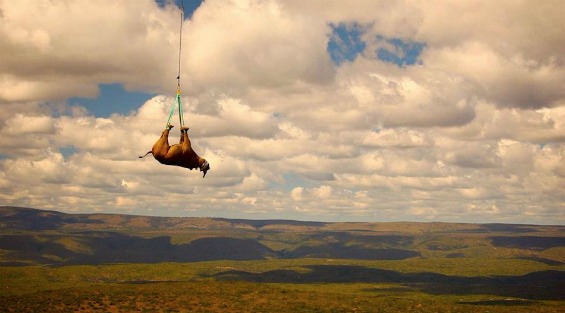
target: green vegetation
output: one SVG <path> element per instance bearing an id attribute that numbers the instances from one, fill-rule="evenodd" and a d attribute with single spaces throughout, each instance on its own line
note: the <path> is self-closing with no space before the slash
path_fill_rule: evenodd
<path id="1" fill-rule="evenodd" d="M 0 312 L 306 312 L 562 312 L 565 305 L 565 226 L 423 223 L 327 223 L 284 221 L 261 221 L 195 218 L 168 218 L 110 215 L 75 215 L 0 206 Z"/>
<path id="2" fill-rule="evenodd" d="M 476 279 L 480 277 L 522 277 L 527 274 L 543 271 L 565 271 L 564 265 L 552 266 L 530 260 L 470 259 L 430 259 L 416 258 L 398 261 L 300 259 L 247 261 L 219 261 L 184 263 L 84 265 L 56 267 L 40 266 L 0 267 L 0 312 L 7 312 L 471 312 L 561 312 L 565 301 L 563 282 L 522 292 L 523 285 L 499 285 L 479 280 L 467 284 L 465 279 Z M 269 276 L 275 281 L 256 282 L 246 281 L 248 277 L 233 275 L 234 272 L 267 277 L 271 273 L 293 274 L 292 279 L 309 278 L 298 283 L 277 281 L 277 276 Z M 356 282 L 358 271 L 373 277 L 373 281 Z M 434 281 L 433 273 L 447 276 L 447 282 Z M 331 282 L 340 275 L 339 271 L 343 272 L 344 282 Z M 480 269 L 479 274 L 472 269 Z"/>
<path id="3" fill-rule="evenodd" d="M 507 299 L 476 296 L 439 297 L 416 293 L 410 290 L 397 288 L 393 286 L 360 284 L 342 285 L 297 285 L 275 284 L 254 284 L 242 282 L 219 283 L 215 282 L 183 282 L 179 283 L 119 284 L 92 285 L 85 288 L 78 287 L 39 292 L 22 297 L 2 297 L 2 312 L 286 312 L 470 312 L 530 312 L 534 307 L 536 312 L 560 312 L 560 307 L 555 303 L 536 301 L 512 301 Z M 6 301 L 10 301 L 9 306 L 4 306 Z"/>

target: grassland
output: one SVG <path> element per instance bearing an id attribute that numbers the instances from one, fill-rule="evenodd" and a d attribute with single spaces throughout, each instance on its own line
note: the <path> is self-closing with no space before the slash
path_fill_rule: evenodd
<path id="1" fill-rule="evenodd" d="M 88 265 L 53 267 L 46 266 L 0 267 L 2 292 L 0 298 L 0 312 L 562 312 L 565 305 L 564 282 L 545 282 L 538 286 L 528 281 L 507 282 L 512 278 L 540 272 L 549 273 L 565 271 L 564 266 L 553 266 L 529 260 L 413 259 L 394 261 L 297 259 L 282 259 L 252 261 L 219 261 L 184 263 Z M 251 281 L 241 273 L 257 277 L 256 281 Z M 359 270 L 368 277 L 364 280 L 357 276 Z M 273 278 L 260 282 L 262 275 Z M 480 275 L 472 269 L 481 268 Z M 285 275 L 291 275 L 289 281 L 285 281 Z M 329 270 L 320 273 L 319 267 Z"/>

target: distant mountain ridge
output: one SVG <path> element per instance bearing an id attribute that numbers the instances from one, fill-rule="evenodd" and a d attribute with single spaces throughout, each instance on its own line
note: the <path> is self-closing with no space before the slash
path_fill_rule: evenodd
<path id="1" fill-rule="evenodd" d="M 0 228 L 34 230 L 38 230 L 57 229 L 67 227 L 77 226 L 96 229 L 105 228 L 127 227 L 132 228 L 185 228 L 189 227 L 200 228 L 230 227 L 247 228 L 261 228 L 267 226 L 283 225 L 303 227 L 319 227 L 328 224 L 323 222 L 314 222 L 287 220 L 254 220 L 198 217 L 165 217 L 119 214 L 96 213 L 88 214 L 76 214 L 64 213 L 56 211 L 8 206 L 0 206 Z"/>
<path id="2" fill-rule="evenodd" d="M 473 257 L 483 254 L 488 257 L 523 258 L 548 264 L 563 264 L 565 260 L 565 226 L 493 224 L 415 223 L 341 223 L 307 222 L 287 220 L 256 220 L 184 217 L 157 217 L 111 214 L 71 214 L 27 208 L 4 206 L 0 208 L 0 265 L 137 263 L 186 262 L 216 260 L 255 260 L 277 258 L 307 258 L 389 260 L 399 260 L 416 257 L 439 257 L 450 258 Z"/>

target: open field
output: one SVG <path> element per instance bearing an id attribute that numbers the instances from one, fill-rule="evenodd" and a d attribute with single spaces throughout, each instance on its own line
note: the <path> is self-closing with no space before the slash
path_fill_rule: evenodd
<path id="1" fill-rule="evenodd" d="M 292 260 L 218 261 L 187 263 L 90 265 L 53 267 L 42 266 L 0 267 L 2 292 L 0 303 L 0 312 L 472 312 L 562 312 L 565 305 L 565 268 L 526 260 L 514 260 L 509 263 L 498 260 L 466 260 L 440 259 L 436 260 L 418 259 L 395 261 L 296 259 Z M 469 269 L 478 266 L 475 262 L 482 263 L 483 272 L 479 277 Z M 441 269 L 441 273 L 429 271 L 433 268 Z"/>

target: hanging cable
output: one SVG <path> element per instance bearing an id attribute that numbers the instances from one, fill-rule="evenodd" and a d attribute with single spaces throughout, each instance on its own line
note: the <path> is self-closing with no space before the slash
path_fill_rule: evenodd
<path id="1" fill-rule="evenodd" d="M 179 53 L 178 68 L 177 85 L 177 89 L 176 100 L 178 105 L 179 117 L 179 123 L 181 128 L 184 127 L 184 120 L 182 106 L 180 96 L 180 85 L 181 67 L 182 37 L 182 33 L 184 17 L 184 0 L 181 0 L 181 9 L 180 20 L 179 43 Z"/>
<path id="2" fill-rule="evenodd" d="M 180 94 L 181 94 L 180 84 L 181 70 L 182 46 L 182 33 L 184 17 L 184 0 L 181 0 L 180 28 L 179 35 L 179 41 L 178 64 L 177 85 L 176 94 L 175 105 L 172 106 L 169 115 L 166 127 L 169 127 L 172 116 L 174 112 L 175 106 L 178 108 L 180 128 L 184 128 L 184 119 L 181 100 Z"/>
<path id="3" fill-rule="evenodd" d="M 182 42 L 182 34 L 184 15 L 184 0 L 181 0 L 181 8 L 180 21 L 179 42 L 178 66 L 177 87 L 177 92 L 180 92 L 180 84 L 181 66 L 181 62 Z"/>

